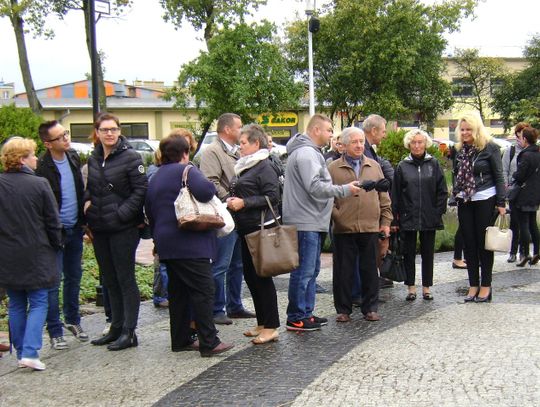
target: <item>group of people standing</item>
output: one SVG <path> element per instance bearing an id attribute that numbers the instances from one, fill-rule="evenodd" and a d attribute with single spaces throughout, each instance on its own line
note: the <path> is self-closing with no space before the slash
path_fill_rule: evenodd
<path id="1" fill-rule="evenodd" d="M 205 358 L 231 349 L 234 345 L 220 342 L 215 324 L 231 324 L 234 318 L 256 318 L 256 325 L 244 333 L 256 345 L 278 340 L 280 322 L 276 290 L 272 278 L 257 275 L 245 236 L 263 227 L 273 227 L 277 221 L 297 227 L 299 266 L 290 272 L 286 327 L 289 331 L 316 331 L 329 321 L 315 313 L 315 295 L 323 238 L 330 229 L 333 246 L 333 291 L 337 322 L 350 322 L 355 300 L 365 320 L 378 322 L 379 266 L 392 232 L 401 235 L 406 273 L 407 301 L 416 300 L 415 271 L 416 242 L 420 239 L 423 300 L 432 300 L 433 266 L 436 230 L 443 228 L 442 217 L 446 210 L 448 194 L 444 173 L 437 160 L 426 151 L 433 144 L 429 135 L 418 128 L 407 132 L 402 143 L 411 152 L 395 168 L 377 154 L 376 147 L 386 135 L 386 120 L 378 115 L 367 116 L 363 129 L 352 127 L 343 129 L 333 154 L 324 156 L 321 151 L 333 134 L 333 122 L 320 113 L 310 117 L 305 134 L 294 135 L 287 144 L 288 161 L 285 169 L 269 151 L 269 137 L 261 126 L 254 124 L 243 125 L 240 116 L 225 112 L 217 121 L 217 139 L 202 153 L 200 169 L 188 162 L 194 139 L 188 131 L 174 132 L 160 142 L 159 159 L 149 182 L 141 159 L 121 134 L 120 122 L 116 116 L 104 112 L 94 122 L 95 149 L 88 159 L 87 182 L 85 189 L 78 156 L 70 149 L 69 134 L 57 121 L 44 122 L 38 131 L 47 150 L 38 163 L 35 142 L 15 136 L 3 145 L 1 157 L 5 172 L 0 175 L 0 208 L 5 215 L 0 225 L 0 285 L 8 289 L 10 330 L 19 365 L 42 371 L 46 367 L 39 359 L 42 328 L 46 320 L 52 346 L 59 350 L 68 346 L 63 337 L 63 327 L 81 341 L 90 340 L 80 323 L 78 303 L 81 275 L 82 240 L 84 231 L 90 236 L 110 302 L 112 324 L 106 334 L 90 343 L 116 351 L 138 345 L 136 333 L 140 300 L 135 274 L 135 253 L 146 214 L 155 244 L 155 250 L 166 272 L 172 351 L 199 351 Z M 500 151 L 476 115 L 464 114 L 457 124 L 459 139 L 453 161 L 454 184 L 452 193 L 457 202 L 470 286 L 465 302 L 488 302 L 492 297 L 493 252 L 484 249 L 485 228 L 493 223 L 495 213 L 505 214 L 505 181 Z M 511 181 L 522 189 L 510 208 L 518 218 L 522 254 L 532 265 L 540 260 L 535 215 L 540 200 L 540 161 L 536 129 L 526 126 L 515 133 L 521 146 Z M 231 234 L 218 238 L 215 232 L 179 229 L 173 204 L 182 188 L 187 188 L 196 200 L 207 203 L 216 195 L 232 213 L 237 227 Z M 255 314 L 244 308 L 241 295 L 242 278 L 246 281 L 253 299 Z M 63 277 L 64 323 L 59 320 L 58 291 Z M 534 257 L 527 251 L 532 234 Z"/>

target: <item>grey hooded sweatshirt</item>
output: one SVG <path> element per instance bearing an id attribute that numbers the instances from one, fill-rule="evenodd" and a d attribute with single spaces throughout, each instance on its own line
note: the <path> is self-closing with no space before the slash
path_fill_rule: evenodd
<path id="1" fill-rule="evenodd" d="M 295 225 L 299 231 L 326 232 L 329 226 L 334 197 L 343 198 L 351 195 L 350 187 L 344 185 L 338 186 L 333 184 L 323 156 L 318 146 L 313 142 L 309 136 L 302 134 L 297 134 L 291 138 L 287 144 L 288 159 L 286 167 L 283 198 L 283 220 L 285 224 Z"/>

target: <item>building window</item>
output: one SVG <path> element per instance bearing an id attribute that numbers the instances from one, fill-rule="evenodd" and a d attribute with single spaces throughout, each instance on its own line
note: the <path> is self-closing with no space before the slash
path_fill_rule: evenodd
<path id="1" fill-rule="evenodd" d="M 491 81 L 490 86 L 490 94 L 492 97 L 499 91 L 500 91 L 504 84 L 504 81 L 501 79 L 495 79 Z"/>
<path id="2" fill-rule="evenodd" d="M 137 138 L 148 139 L 149 137 L 148 127 L 148 123 L 122 123 L 121 128 L 122 126 L 122 135 L 128 138 Z"/>
<path id="3" fill-rule="evenodd" d="M 473 95 L 473 86 L 459 78 L 456 78 L 452 80 L 452 95 L 455 97 L 472 97 Z"/>
<path id="4" fill-rule="evenodd" d="M 8 99 L 10 98 L 9 91 L 3 91 L 2 98 L 4 99 Z"/>
<path id="5" fill-rule="evenodd" d="M 94 128 L 92 123 L 86 123 L 82 124 L 70 124 L 71 140 L 77 142 L 88 143 L 92 141 L 92 136 Z"/>

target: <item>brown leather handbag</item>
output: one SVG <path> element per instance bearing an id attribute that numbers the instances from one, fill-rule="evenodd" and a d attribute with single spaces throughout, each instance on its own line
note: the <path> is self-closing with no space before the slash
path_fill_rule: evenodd
<path id="1" fill-rule="evenodd" d="M 290 225 L 282 225 L 279 221 L 271 204 L 269 198 L 265 196 L 269 208 L 273 216 L 275 223 L 275 227 L 264 229 L 264 222 L 266 210 L 261 211 L 261 220 L 260 229 L 245 236 L 246 242 L 254 264 L 257 275 L 261 277 L 271 277 L 288 273 L 299 267 L 297 227 Z"/>

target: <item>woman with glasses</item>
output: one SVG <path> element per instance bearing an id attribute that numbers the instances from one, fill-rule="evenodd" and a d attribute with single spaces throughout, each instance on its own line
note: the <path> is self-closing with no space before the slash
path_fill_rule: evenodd
<path id="1" fill-rule="evenodd" d="M 538 131 L 531 127 L 526 127 L 518 134 L 517 139 L 522 148 L 517 158 L 517 168 L 513 175 L 514 183 L 521 188 L 518 195 L 513 202 L 515 215 L 517 215 L 519 227 L 520 245 L 523 257 L 515 266 L 523 267 L 528 263 L 532 265 L 537 264 L 540 259 L 539 249 L 540 243 L 540 236 L 536 220 L 536 215 L 540 202 L 540 153 L 539 148 L 536 143 L 538 139 Z M 532 258 L 530 255 L 530 244 L 532 238 L 534 254 Z"/>
<path id="2" fill-rule="evenodd" d="M 127 142 L 122 135 L 119 119 L 111 114 L 103 113 L 98 116 L 94 125 L 98 142 L 88 161 L 88 177 L 85 198 L 85 212 L 89 228 L 93 236 L 93 243 L 96 259 L 101 270 L 104 284 L 108 292 L 112 316 L 111 326 L 107 335 L 92 341 L 93 345 L 108 345 L 108 350 L 121 350 L 138 344 L 135 332 L 139 312 L 140 296 L 135 277 L 135 252 L 139 242 L 139 226 L 143 221 L 143 207 L 147 186 L 147 179 L 141 157 Z"/>

